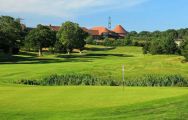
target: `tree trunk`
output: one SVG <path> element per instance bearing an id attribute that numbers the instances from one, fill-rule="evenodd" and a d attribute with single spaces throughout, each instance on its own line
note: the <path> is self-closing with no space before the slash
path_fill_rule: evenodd
<path id="1" fill-rule="evenodd" d="M 69 49 L 67 49 L 68 56 L 69 55 L 70 55 L 71 50 Z"/>
<path id="2" fill-rule="evenodd" d="M 80 49 L 80 54 L 81 56 L 82 52 Z"/>
<path id="3" fill-rule="evenodd" d="M 42 49 L 43 48 L 39 47 L 39 57 L 42 56 Z"/>
<path id="4" fill-rule="evenodd" d="M 8 52 L 11 56 L 13 53 L 13 48 L 11 47 L 9 47 L 9 52 Z"/>

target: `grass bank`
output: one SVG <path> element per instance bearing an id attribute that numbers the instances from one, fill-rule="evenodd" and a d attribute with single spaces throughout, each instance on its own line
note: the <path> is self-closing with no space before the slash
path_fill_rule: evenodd
<path id="1" fill-rule="evenodd" d="M 122 79 L 122 65 L 125 64 L 125 78 L 131 78 L 131 79 L 143 77 L 147 74 L 148 75 L 156 74 L 159 75 L 170 75 L 175 74 L 180 75 L 184 78 L 188 78 L 188 63 L 182 63 L 184 57 L 173 55 L 157 55 L 155 56 L 142 54 L 142 48 L 138 47 L 122 47 L 112 48 L 100 46 L 87 46 L 87 50 L 84 51 L 82 55 L 74 53 L 70 56 L 63 54 L 50 55 L 46 54 L 42 57 L 37 57 L 35 53 L 25 53 L 7 58 L 2 56 L 0 58 L 0 120 L 23 120 L 27 119 L 34 120 L 61 120 L 63 119 L 68 120 L 72 119 L 83 120 L 87 119 L 98 120 L 144 120 L 172 119 L 177 120 L 179 119 L 184 120 L 188 117 L 188 89 L 183 87 L 179 88 L 173 87 L 124 87 L 118 87 L 78 86 L 77 87 L 71 86 L 29 86 L 13 84 L 16 81 L 24 79 L 30 80 L 34 79 L 38 80 L 46 76 L 53 74 L 59 75 L 72 73 L 81 74 L 87 74 L 104 79 L 108 78 L 109 76 L 113 79 L 118 81 Z"/>
<path id="2" fill-rule="evenodd" d="M 125 64 L 125 78 L 141 77 L 147 74 L 155 74 L 164 75 L 179 74 L 184 77 L 188 78 L 188 63 L 182 63 L 183 57 L 174 55 L 158 55 L 154 56 L 150 55 L 142 55 L 142 48 L 138 47 L 122 47 L 112 48 L 100 46 L 87 46 L 87 50 L 84 51 L 82 55 L 73 53 L 72 55 L 56 54 L 58 55 L 45 55 L 42 57 L 36 57 L 36 53 L 22 53 L 22 55 L 13 56 L 13 57 L 5 60 L 5 59 L 0 58 L 0 83 L 7 83 L 23 79 L 39 79 L 42 77 L 47 76 L 51 74 L 68 74 L 73 73 L 84 74 L 88 74 L 105 79 L 109 77 L 109 76 L 113 79 L 118 80 L 122 80 L 122 65 Z"/>

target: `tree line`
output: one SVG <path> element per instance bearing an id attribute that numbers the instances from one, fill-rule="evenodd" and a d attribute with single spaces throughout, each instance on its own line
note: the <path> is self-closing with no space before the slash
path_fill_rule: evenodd
<path id="1" fill-rule="evenodd" d="M 16 19 L 9 16 L 0 16 L 0 50 L 5 53 L 9 53 L 14 54 L 18 53 L 20 48 L 23 48 L 27 51 L 38 51 L 40 57 L 42 54 L 43 48 L 47 48 L 53 52 L 66 52 L 69 54 L 75 49 L 79 49 L 81 52 L 86 44 L 95 44 L 109 46 L 139 46 L 143 47 L 143 53 L 146 54 L 176 54 L 185 56 L 186 60 L 188 60 L 188 29 L 182 29 L 176 30 L 172 29 L 165 31 L 156 31 L 152 32 L 144 31 L 138 33 L 135 31 L 130 32 L 124 38 L 118 39 L 109 38 L 107 37 L 102 40 L 102 42 L 97 42 L 93 37 L 88 35 L 88 33 L 84 32 L 77 23 L 75 23 L 68 21 L 63 23 L 59 31 L 54 31 L 48 26 L 44 26 L 39 24 L 35 29 L 26 28 L 22 23 L 21 25 L 20 19 Z M 181 44 L 177 45 L 175 41 L 180 41 Z"/>
<path id="2" fill-rule="evenodd" d="M 108 46 L 138 46 L 143 47 L 143 54 L 154 54 L 152 55 L 161 54 L 172 54 L 183 55 L 188 61 L 188 28 L 186 29 L 181 29 L 177 30 L 171 29 L 164 31 L 153 31 L 155 32 L 143 31 L 138 33 L 135 31 L 129 32 L 125 37 L 120 39 L 106 38 L 101 42 L 102 41 L 97 42 L 97 41 L 92 40 L 92 37 L 88 37 L 85 41 L 89 44 L 94 44 Z"/>
<path id="3" fill-rule="evenodd" d="M 159 31 L 149 32 L 145 31 L 138 34 L 135 33 L 131 35 L 133 39 L 137 40 L 138 44 L 140 39 L 141 40 L 144 54 L 148 54 L 149 53 L 154 55 L 159 54 L 170 54 L 183 55 L 188 61 L 188 30 L 187 28 L 185 29 L 181 29 L 177 30 L 171 29 L 164 31 Z"/>
<path id="4" fill-rule="evenodd" d="M 50 26 L 37 25 L 37 28 L 30 29 L 25 27 L 21 23 L 19 19 L 16 19 L 9 16 L 1 16 L 0 19 L 0 50 L 4 52 L 5 53 L 16 54 L 18 53 L 20 48 L 24 48 L 27 51 L 38 51 L 38 55 L 42 57 L 42 52 L 44 47 L 50 49 L 55 52 L 66 52 L 69 54 L 74 49 L 79 49 L 80 51 L 81 52 L 86 44 L 85 40 L 88 35 L 88 33 L 84 32 L 79 26 L 78 24 L 68 21 L 62 24 L 61 28 L 58 32 L 51 30 Z"/>

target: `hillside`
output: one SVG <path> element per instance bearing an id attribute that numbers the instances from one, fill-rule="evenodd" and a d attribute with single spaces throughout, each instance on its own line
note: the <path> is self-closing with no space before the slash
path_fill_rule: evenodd
<path id="1" fill-rule="evenodd" d="M 72 73 L 85 73 L 95 75 L 95 76 L 106 77 L 108 78 L 109 76 L 117 80 L 121 80 L 121 74 L 122 65 L 125 65 L 125 77 L 128 78 L 133 77 L 138 77 L 142 76 L 146 74 L 180 74 L 188 79 L 188 63 L 182 63 L 183 57 L 174 55 L 142 55 L 142 48 L 138 47 L 122 47 L 112 48 L 100 46 L 87 46 L 87 50 L 84 51 L 82 55 L 75 53 L 69 56 L 64 54 L 58 55 L 49 55 L 47 54 L 42 57 L 38 58 L 36 53 L 22 53 L 22 55 L 15 56 L 11 58 L 3 59 L 1 57 L 0 62 L 1 65 L 0 70 L 0 83 L 5 82 L 9 82 L 25 78 L 29 79 L 38 78 L 51 74 L 55 73 L 59 74 Z"/>
<path id="2" fill-rule="evenodd" d="M 109 75 L 115 79 L 121 80 L 121 68 L 124 63 L 125 67 L 125 78 L 142 76 L 146 74 L 180 74 L 187 78 L 188 76 L 188 70 L 187 72 L 188 64 L 186 63 L 182 63 L 183 57 L 172 55 L 160 55 L 155 56 L 149 55 L 143 55 L 140 47 L 123 47 L 111 48 L 100 46 L 87 46 L 87 49 L 81 55 L 78 53 L 74 53 L 70 56 L 65 54 L 57 55 L 50 55 L 46 54 L 42 57 L 38 58 L 35 53 L 23 53 L 8 59 L 2 55 L 0 62 L 0 116 L 1 120 L 23 120 L 27 119 L 36 120 L 59 120 L 63 119 L 67 120 L 72 119 L 83 120 L 87 119 L 98 120 L 143 120 L 174 119 L 184 119 L 188 117 L 188 102 L 187 104 L 188 96 L 188 89 L 181 87 L 126 87 L 88 86 L 30 86 L 13 84 L 13 81 L 15 81 L 26 78 L 31 79 L 33 78 L 38 79 L 44 76 L 55 73 L 59 74 L 74 73 L 86 73 L 101 77 L 108 77 Z"/>

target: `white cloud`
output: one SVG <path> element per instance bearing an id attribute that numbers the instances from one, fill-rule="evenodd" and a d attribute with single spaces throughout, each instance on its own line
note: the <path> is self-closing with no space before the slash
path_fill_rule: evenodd
<path id="1" fill-rule="evenodd" d="M 127 8 L 135 6 L 143 3 L 149 0 L 0 0 L 0 12 L 17 13 L 31 13 L 36 14 L 53 16 L 64 17 L 68 17 L 86 14 L 91 14 L 89 13 L 96 12 L 105 11 L 110 9 L 114 9 Z"/>

